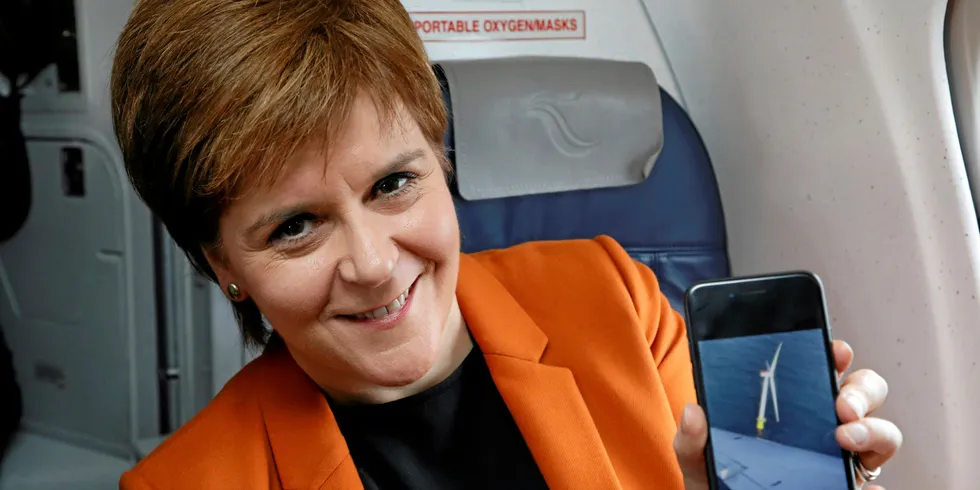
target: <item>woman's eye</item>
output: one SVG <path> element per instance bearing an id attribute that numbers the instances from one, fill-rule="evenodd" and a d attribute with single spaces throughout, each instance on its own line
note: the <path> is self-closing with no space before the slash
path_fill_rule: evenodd
<path id="1" fill-rule="evenodd" d="M 273 234 L 272 241 L 279 240 L 294 240 L 299 239 L 307 235 L 312 229 L 314 223 L 312 216 L 298 216 L 287 221 L 280 226 Z"/>
<path id="2" fill-rule="evenodd" d="M 394 194 L 403 189 L 413 177 L 411 174 L 405 173 L 396 173 L 382 179 L 376 183 L 373 190 L 375 194 L 386 195 Z"/>

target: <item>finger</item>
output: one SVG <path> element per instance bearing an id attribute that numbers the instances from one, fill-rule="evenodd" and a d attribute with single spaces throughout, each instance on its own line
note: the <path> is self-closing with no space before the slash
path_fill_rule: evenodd
<path id="1" fill-rule="evenodd" d="M 841 386 L 840 393 L 836 405 L 838 415 L 842 422 L 847 423 L 858 420 L 872 413 L 883 405 L 887 397 L 888 391 L 888 386 L 886 381 L 873 370 L 863 369 L 854 372 L 845 378 Z"/>
<path id="2" fill-rule="evenodd" d="M 877 485 L 872 485 L 870 486 L 864 487 L 864 489 L 862 490 L 885 490 L 885 488 Z"/>
<path id="3" fill-rule="evenodd" d="M 836 439 L 842 448 L 858 454 L 863 465 L 871 471 L 882 466 L 896 454 L 903 442 L 903 436 L 900 430 L 891 421 L 870 417 L 861 420 L 840 426 L 836 432 Z"/>
<path id="4" fill-rule="evenodd" d="M 689 404 L 684 408 L 680 425 L 674 440 L 674 449 L 689 489 L 695 484 L 699 485 L 706 484 L 707 479 L 704 456 L 704 451 L 707 439 L 707 422 L 703 410 L 697 404 Z"/>
<path id="5" fill-rule="evenodd" d="M 841 340 L 833 340 L 833 351 L 835 359 L 835 364 L 838 375 L 840 375 L 849 369 L 853 361 L 854 353 L 851 347 L 845 342 Z"/>

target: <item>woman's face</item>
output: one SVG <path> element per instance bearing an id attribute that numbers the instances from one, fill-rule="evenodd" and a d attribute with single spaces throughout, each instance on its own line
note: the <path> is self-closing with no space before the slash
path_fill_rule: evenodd
<path id="1" fill-rule="evenodd" d="M 244 296 L 252 298 L 300 365 L 331 396 L 357 398 L 376 388 L 403 387 L 421 381 L 435 364 L 450 362 L 463 330 L 455 295 L 459 255 L 459 231 L 453 203 L 440 162 L 415 122 L 404 112 L 390 131 L 382 131 L 374 104 L 365 96 L 357 100 L 346 128 L 325 155 L 311 148 L 300 153 L 274 187 L 248 193 L 227 207 L 220 221 L 221 253 L 208 257 L 223 287 L 235 282 Z"/>

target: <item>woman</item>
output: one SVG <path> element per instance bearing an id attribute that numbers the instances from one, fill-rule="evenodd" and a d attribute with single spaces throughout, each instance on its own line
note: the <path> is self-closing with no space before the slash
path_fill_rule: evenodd
<path id="1" fill-rule="evenodd" d="M 696 404 L 683 322 L 660 293 L 655 276 L 608 237 L 560 243 L 537 243 L 463 256 L 441 141 L 447 123 L 440 92 L 413 24 L 397 0 L 141 0 L 121 36 L 113 70 L 112 101 L 117 134 L 134 187 L 197 267 L 220 285 L 234 305 L 246 341 L 266 350 L 229 382 L 213 402 L 122 479 L 122 488 L 554 488 L 706 488 L 702 455 L 706 434 L 705 417 Z M 865 370 L 846 379 L 838 408 L 846 423 L 837 435 L 843 447 L 860 452 L 867 468 L 880 467 L 897 451 L 902 434 L 889 422 L 866 417 L 884 402 L 886 386 L 879 376 Z M 841 372 L 850 365 L 851 351 L 841 342 L 836 347 Z"/>

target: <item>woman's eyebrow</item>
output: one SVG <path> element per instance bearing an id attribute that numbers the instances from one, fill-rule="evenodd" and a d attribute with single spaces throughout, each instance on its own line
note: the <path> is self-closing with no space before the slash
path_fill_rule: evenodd
<path id="1" fill-rule="evenodd" d="M 377 181 L 399 171 L 412 162 L 425 156 L 425 151 L 421 149 L 412 150 L 403 152 L 398 155 L 382 168 L 374 174 L 374 181 Z"/>
<path id="2" fill-rule="evenodd" d="M 311 208 L 309 204 L 301 204 L 299 205 L 294 205 L 284 209 L 276 210 L 270 212 L 262 215 L 247 228 L 242 236 L 249 236 L 261 229 L 274 224 L 278 224 L 306 211 Z"/>

